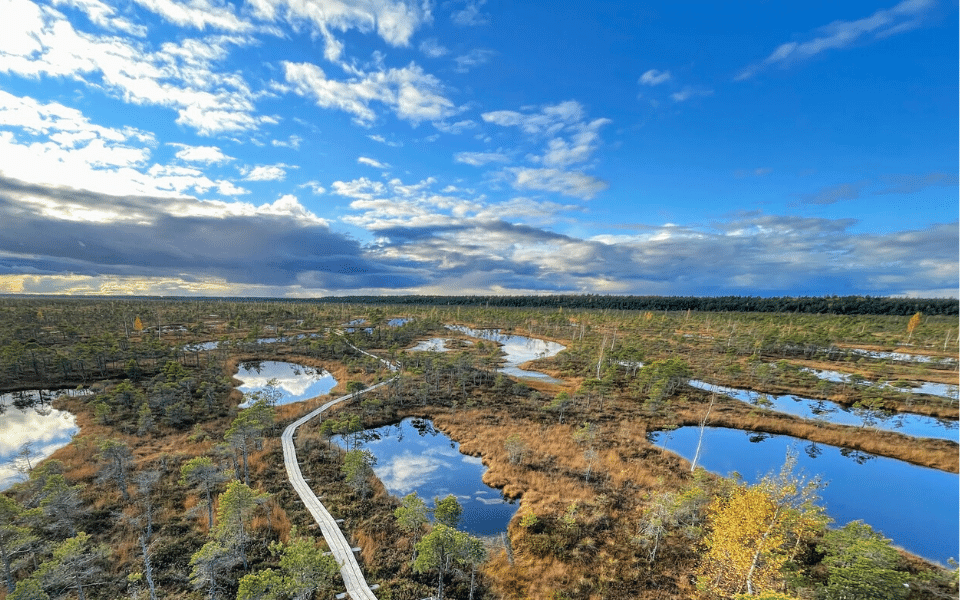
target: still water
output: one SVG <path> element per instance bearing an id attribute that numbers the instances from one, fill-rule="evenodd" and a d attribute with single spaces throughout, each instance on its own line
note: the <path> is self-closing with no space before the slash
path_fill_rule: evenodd
<path id="1" fill-rule="evenodd" d="M 338 383 L 331 374 L 321 369 L 317 369 L 287 362 L 275 361 L 243 362 L 234 377 L 242 382 L 238 389 L 244 393 L 262 390 L 272 383 L 281 394 L 278 405 L 301 401 L 329 393 Z M 245 403 L 239 406 L 245 408 Z"/>
<path id="2" fill-rule="evenodd" d="M 809 419 L 816 419 L 835 424 L 866 427 L 872 429 L 898 432 L 907 435 L 960 441 L 960 429 L 957 421 L 907 413 L 888 413 L 881 411 L 849 408 L 830 401 L 813 399 L 791 394 L 782 395 L 762 394 L 754 391 L 715 385 L 697 380 L 690 380 L 689 384 L 700 389 L 717 392 L 750 404 L 757 404 L 761 396 L 771 403 L 768 407 L 772 410 Z"/>
<path id="3" fill-rule="evenodd" d="M 33 466 L 59 448 L 65 446 L 78 431 L 75 417 L 72 413 L 51 408 L 48 402 L 60 394 L 67 393 L 72 395 L 85 393 L 75 390 L 32 390 L 24 392 L 0 394 L 0 405 L 2 405 L 2 417 L 0 417 L 0 490 L 5 489 L 17 482 L 20 476 L 12 462 L 23 445 L 30 443 L 35 456 L 30 459 Z"/>
<path id="4" fill-rule="evenodd" d="M 431 421 L 423 419 L 405 419 L 401 423 L 367 430 L 362 434 L 360 447 L 370 451 L 378 458 L 374 471 L 390 493 L 401 498 L 414 491 L 431 507 L 435 497 L 443 498 L 450 494 L 455 495 L 463 508 L 460 529 L 475 535 L 490 535 L 505 531 L 508 523 L 518 508 L 517 504 L 504 500 L 499 490 L 489 487 L 481 481 L 486 468 L 479 458 L 459 453 L 459 444 L 434 428 Z"/>
<path id="5" fill-rule="evenodd" d="M 536 359 L 552 357 L 566 348 L 558 343 L 523 336 L 504 334 L 499 330 L 479 330 L 461 326 L 447 326 L 448 328 L 470 336 L 498 343 L 505 354 L 505 365 L 499 371 L 505 374 L 519 378 L 534 379 L 556 383 L 561 382 L 545 374 L 534 371 L 530 371 L 519 368 L 520 364 Z"/>
<path id="6" fill-rule="evenodd" d="M 937 396 L 957 401 L 960 388 L 955 384 L 945 384 L 932 382 L 918 381 L 906 382 L 905 386 L 900 386 L 895 383 L 881 383 L 865 380 L 857 380 L 849 374 L 831 370 L 803 368 L 802 371 L 811 373 L 821 379 L 835 383 L 851 384 L 856 383 L 869 386 L 888 387 L 904 392 Z"/>
<path id="7" fill-rule="evenodd" d="M 792 437 L 707 427 L 698 464 L 710 471 L 726 475 L 736 471 L 749 483 L 754 483 L 767 473 L 779 471 L 789 447 L 798 452 L 798 468 L 809 475 L 820 475 L 827 485 L 821 492 L 822 504 L 834 522 L 832 527 L 841 527 L 852 520 L 862 520 L 908 551 L 945 565 L 948 558 L 959 556 L 960 502 L 958 498 L 959 475 L 918 466 L 897 460 L 810 442 Z M 653 442 L 689 460 L 695 455 L 699 434 L 698 427 L 683 427 L 671 432 L 656 432 Z"/>

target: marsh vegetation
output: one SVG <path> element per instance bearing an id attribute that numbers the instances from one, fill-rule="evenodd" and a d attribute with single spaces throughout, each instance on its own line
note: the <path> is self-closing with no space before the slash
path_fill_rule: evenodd
<path id="1" fill-rule="evenodd" d="M 708 473 L 653 439 L 682 427 L 716 427 L 798 438 L 802 445 L 830 446 L 864 457 L 876 456 L 957 474 L 958 442 L 794 416 L 687 385 L 690 378 L 763 394 L 797 394 L 876 415 L 916 414 L 957 421 L 957 398 L 922 393 L 921 382 L 957 384 L 957 329 L 955 317 L 826 314 L 575 309 L 250 301 L 164 300 L 2 299 L 0 303 L 0 383 L 3 391 L 84 388 L 85 395 L 59 395 L 51 408 L 74 414 L 80 432 L 47 459 L 17 471 L 19 481 L 1 495 L 0 536 L 5 579 L 0 598 L 311 598 L 338 591 L 309 516 L 285 480 L 278 436 L 284 425 L 320 404 L 328 395 L 283 404 L 269 391 L 239 389 L 239 366 L 278 360 L 329 373 L 336 383 L 330 394 L 347 393 L 394 376 L 379 360 L 356 352 L 348 343 L 403 366 L 393 383 L 356 398 L 300 430 L 296 442 L 304 476 L 358 547 L 368 581 L 380 584 L 378 598 L 421 599 L 442 587 L 447 598 L 730 598 L 740 593 L 795 598 L 876 597 L 936 598 L 956 596 L 956 571 L 891 545 L 875 524 L 832 523 L 821 505 L 817 473 L 783 469 L 738 481 Z M 330 438 L 399 423 L 408 418 L 426 419 L 485 465 L 484 482 L 520 503 L 504 534 L 488 540 L 482 554 L 439 523 L 406 528 L 394 513 L 402 503 Z M 500 344 L 448 325 L 544 340 L 565 348 L 554 356 L 534 356 L 522 368 L 546 373 L 551 379 L 509 377 Z M 461 542 L 443 570 L 414 557 L 424 537 Z M 296 587 L 295 565 L 309 565 L 313 587 Z M 950 498 L 910 498 L 904 509 L 922 511 L 925 502 L 958 503 Z M 406 350 L 432 338 L 445 339 L 443 352 Z M 819 378 L 809 369 L 827 369 L 853 376 L 836 383 Z M 915 361 L 860 350 L 926 356 Z M 709 466 L 709 439 L 697 463 Z"/>

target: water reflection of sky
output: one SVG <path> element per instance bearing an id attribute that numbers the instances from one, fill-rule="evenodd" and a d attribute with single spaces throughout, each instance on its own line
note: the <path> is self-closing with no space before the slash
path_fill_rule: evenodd
<path id="1" fill-rule="evenodd" d="M 513 377 L 535 379 L 557 383 L 561 382 L 545 374 L 534 371 L 520 369 L 518 365 L 535 359 L 553 357 L 566 347 L 555 342 L 522 336 L 502 334 L 500 330 L 479 330 L 461 326 L 448 326 L 448 328 L 461 332 L 472 337 L 497 342 L 505 354 L 505 365 L 500 371 Z"/>
<path id="2" fill-rule="evenodd" d="M 32 442 L 32 450 L 38 455 L 30 460 L 33 465 L 52 454 L 55 450 L 67 444 L 78 431 L 75 416 L 68 412 L 51 408 L 48 404 L 19 409 L 13 405 L 14 396 L 10 394 L 1 394 L 0 404 L 4 405 L 5 411 L 0 418 L 0 490 L 5 489 L 17 481 L 19 475 L 11 461 L 15 458 L 21 446 L 28 442 Z M 29 397 L 38 398 L 38 390 L 24 393 Z M 45 395 L 50 395 L 50 391 L 44 390 Z"/>
<path id="3" fill-rule="evenodd" d="M 809 475 L 820 474 L 827 485 L 821 492 L 823 504 L 834 521 L 833 527 L 840 527 L 853 520 L 863 520 L 908 551 L 945 564 L 948 558 L 958 556 L 960 509 L 957 492 L 960 479 L 957 475 L 914 465 L 901 461 L 809 442 L 795 438 L 708 427 L 705 431 L 699 464 L 708 470 L 726 475 L 736 470 L 751 484 L 767 473 L 780 470 L 789 446 L 799 453 L 797 466 Z M 671 432 L 659 432 L 655 439 L 657 444 L 690 460 L 695 453 L 699 434 L 698 427 L 683 427 Z"/>
<path id="4" fill-rule="evenodd" d="M 242 363 L 235 378 L 242 382 L 238 389 L 245 393 L 264 389 L 272 379 L 278 390 L 283 393 L 277 404 L 288 404 L 326 394 L 338 384 L 331 374 L 321 369 L 316 369 L 288 362 L 272 361 Z"/>
<path id="5" fill-rule="evenodd" d="M 400 498 L 414 491 L 431 506 L 433 497 L 444 497 L 451 494 L 457 497 L 464 509 L 461 529 L 477 535 L 490 535 L 504 530 L 518 507 L 503 500 L 499 491 L 485 485 L 481 478 L 486 469 L 479 458 L 460 454 L 458 444 L 433 428 L 428 420 L 407 419 L 399 424 L 366 430 L 361 446 L 371 451 L 377 458 L 375 473 L 390 493 Z"/>
<path id="6" fill-rule="evenodd" d="M 810 419 L 818 419 L 831 423 L 855 426 L 864 426 L 869 428 L 902 433 L 906 435 L 960 441 L 960 429 L 957 421 L 933 418 L 928 416 L 906 413 L 889 414 L 877 411 L 857 411 L 830 401 L 813 399 L 790 394 L 786 395 L 762 394 L 754 391 L 718 386 L 697 380 L 690 380 L 689 384 L 700 389 L 718 392 L 744 402 L 756 404 L 761 395 L 771 402 L 769 409 Z"/>
<path id="7" fill-rule="evenodd" d="M 447 339 L 443 338 L 433 338 L 421 341 L 416 345 L 407 350 L 411 352 L 445 352 L 449 350 L 446 346 Z"/>
<path id="8" fill-rule="evenodd" d="M 957 362 L 957 358 L 947 357 L 938 357 L 919 354 L 913 354 L 901 352 L 897 352 L 875 351 L 857 348 L 847 349 L 851 353 L 872 358 L 891 360 L 903 362 L 933 363 L 944 364 L 953 364 Z"/>
<path id="9" fill-rule="evenodd" d="M 924 394 L 938 396 L 953 399 L 958 399 L 958 385 L 943 384 L 939 383 L 918 381 L 914 382 L 909 382 L 909 386 L 901 387 L 891 384 L 882 384 L 870 381 L 862 381 L 862 385 L 886 387 L 890 387 L 905 392 L 910 392 L 916 394 Z M 802 368 L 803 371 L 812 373 L 821 379 L 836 383 L 850 383 L 851 374 L 830 370 L 826 370 L 807 368 Z"/>

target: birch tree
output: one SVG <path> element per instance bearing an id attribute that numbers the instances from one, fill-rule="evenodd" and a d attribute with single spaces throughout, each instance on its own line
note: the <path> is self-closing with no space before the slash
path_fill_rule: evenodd
<path id="1" fill-rule="evenodd" d="M 817 491 L 822 487 L 818 478 L 808 480 L 794 473 L 797 453 L 788 452 L 785 463 L 779 474 L 766 476 L 756 485 L 735 485 L 727 495 L 716 497 L 708 508 L 708 533 L 705 539 L 707 551 L 699 573 L 701 585 L 717 593 L 728 595 L 743 592 L 752 596 L 758 592 L 776 590 L 781 580 L 781 569 L 796 553 L 802 539 L 823 528 L 828 520 L 821 507 L 816 505 Z"/>

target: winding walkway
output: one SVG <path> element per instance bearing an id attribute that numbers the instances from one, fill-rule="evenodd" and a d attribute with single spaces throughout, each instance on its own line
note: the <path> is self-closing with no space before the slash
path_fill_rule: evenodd
<path id="1" fill-rule="evenodd" d="M 366 581 L 352 549 L 334 518 L 326 509 L 303 478 L 297 457 L 294 442 L 295 432 L 300 426 L 322 414 L 326 410 L 337 404 L 390 383 L 394 379 L 389 379 L 354 394 L 348 394 L 327 402 L 289 425 L 284 431 L 281 437 L 285 466 L 290 483 L 318 524 L 332 554 L 340 566 L 340 570 L 348 596 L 354 600 L 378 600 Z M 354 349 L 366 355 L 376 358 L 387 365 L 391 371 L 396 371 L 397 367 L 383 359 L 353 347 Z"/>

